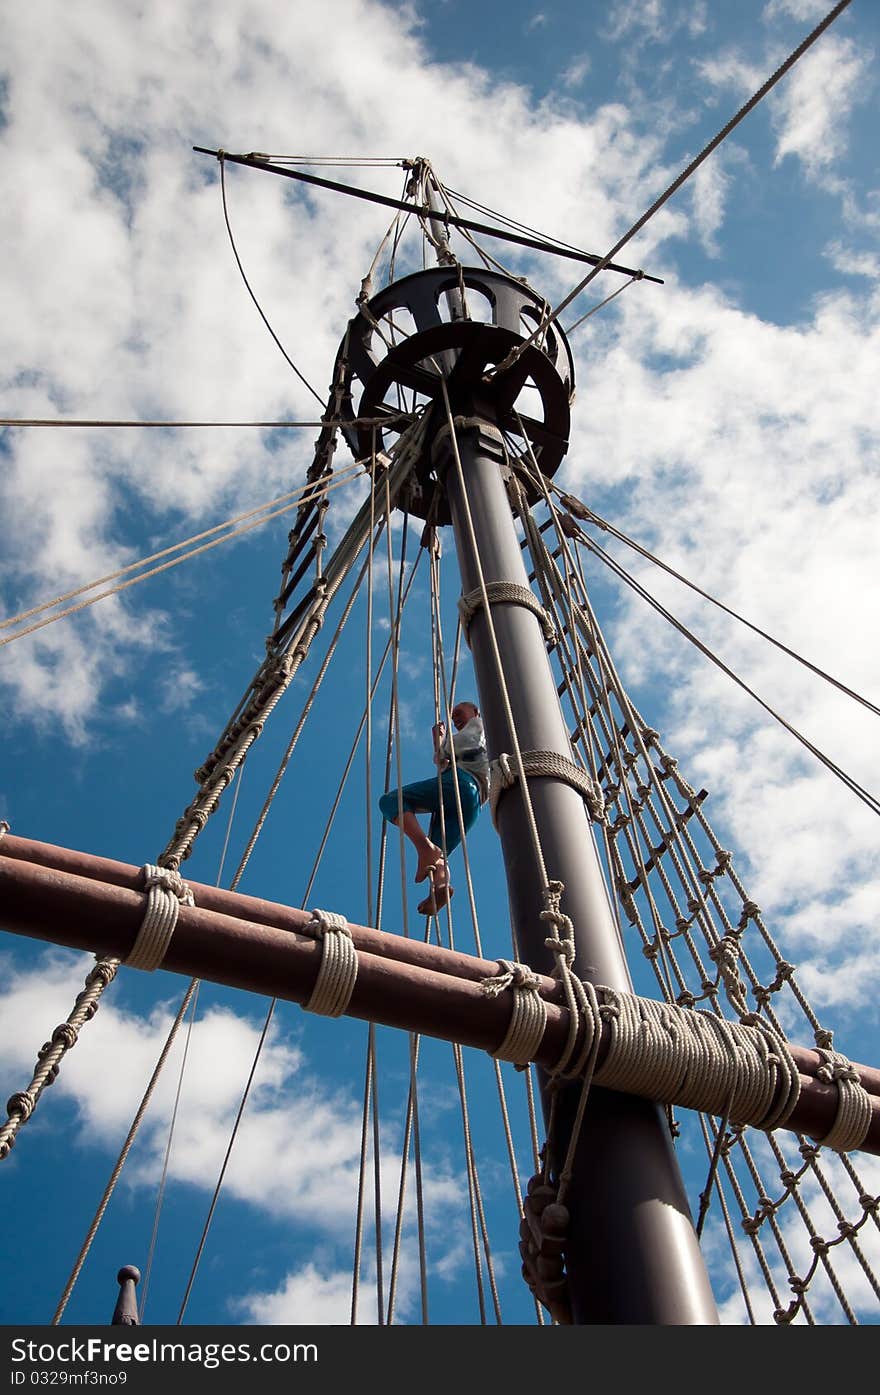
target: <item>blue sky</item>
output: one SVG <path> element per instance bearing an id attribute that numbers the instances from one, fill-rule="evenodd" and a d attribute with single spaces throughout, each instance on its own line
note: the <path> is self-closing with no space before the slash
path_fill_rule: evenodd
<path id="1" fill-rule="evenodd" d="M 826 11 L 812 0 L 683 5 L 670 0 L 597 4 L 384 6 L 359 0 L 279 6 L 230 0 L 209 24 L 189 0 L 135 16 L 95 0 L 52 16 L 21 9 L 6 24 L 0 139 L 11 197 L 3 204 L 2 416 L 244 420 L 311 419 L 315 405 L 272 343 L 237 275 L 223 224 L 216 169 L 192 144 L 286 154 L 428 156 L 448 186 L 590 251 L 605 252 Z M 878 225 L 876 7 L 858 0 L 621 257 L 665 280 L 634 287 L 573 336 L 578 387 L 563 483 L 707 589 L 873 700 L 880 690 L 876 632 Z M 142 864 L 159 854 L 193 790 L 192 778 L 262 656 L 290 520 L 284 518 L 1 651 L 4 722 L 0 810 L 16 834 Z M 634 697 L 696 784 L 711 789 L 711 815 L 816 1005 L 853 1059 L 879 1062 L 876 819 L 658 621 L 596 574 L 595 601 Z M 187 1311 L 188 1322 L 347 1322 L 365 1029 L 280 1007 Z M 12 614 L 292 489 L 305 476 L 315 432 L 16 430 L 0 431 L 3 614 Z M 9 1242 L 19 1261 L 0 1283 L 0 1323 L 49 1321 L 183 988 L 170 975 L 122 972 L 5 1164 Z M 229 171 L 230 214 L 247 275 L 288 353 L 322 393 L 362 278 L 389 219 L 384 210 L 241 170 Z M 204 986 L 200 997 L 145 1319 L 174 1323 L 266 1003 Z M 340 657 L 240 889 L 297 905 L 363 700 L 363 614 Z M 652 589 L 798 727 L 872 791 L 880 788 L 875 719 L 671 583 L 651 573 Z M 434 1322 L 476 1321 L 451 1050 L 427 1043 L 422 1068 Z M 176 1056 L 65 1314 L 75 1323 L 110 1319 L 119 1264 L 145 1264 L 180 1055 Z M 37 1047 L 68 1011 L 89 961 L 4 934 L 0 951 L 13 995 L 0 1025 L 6 1094 L 26 1085 Z M 507 1323 L 534 1321 L 522 1281 L 487 1060 L 468 1076 Z M 363 765 L 309 902 L 365 919 Z M 404 773 L 422 776 L 432 716 L 425 588 L 403 643 Z M 224 868 L 229 879 L 307 691 L 305 675 L 292 688 L 248 762 Z M 496 836 L 485 816 L 471 840 L 487 952 L 507 954 L 506 896 Z M 407 1044 L 380 1032 L 387 1225 L 392 1226 Z M 554 301 L 579 279 L 576 263 L 505 252 L 504 259 Z M 215 882 L 227 826 L 228 798 L 183 870 L 195 880 Z M 398 1317 L 418 1320 L 413 1250 L 407 1243 Z M 451 538 L 444 548 L 445 635 L 452 639 L 457 585 Z M 396 196 L 400 170 L 353 170 L 349 176 Z M 329 529 L 335 540 L 354 504 L 346 491 Z M 704 1176 L 686 1153 L 683 1162 L 694 1197 Z M 390 892 L 386 928 L 401 924 Z M 366 1273 L 361 1313 L 373 1320 Z"/>

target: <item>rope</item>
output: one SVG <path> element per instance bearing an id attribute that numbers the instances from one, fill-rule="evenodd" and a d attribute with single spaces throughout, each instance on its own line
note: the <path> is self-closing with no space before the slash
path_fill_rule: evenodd
<path id="1" fill-rule="evenodd" d="M 408 413 L 396 413 L 390 411 L 380 417 L 364 417 L 342 418 L 324 417 L 319 420 L 263 420 L 229 421 L 100 419 L 60 418 L 45 419 L 27 418 L 0 418 L 0 428 L 39 427 L 110 428 L 252 428 L 279 429 L 283 428 L 302 429 L 337 426 L 346 428 L 374 426 L 386 426 L 397 417 L 408 418 Z"/>
<path id="2" fill-rule="evenodd" d="M 687 627 L 674 616 L 613 558 L 591 539 L 585 537 L 583 540 L 589 551 L 598 557 L 621 579 L 646 601 L 701 653 L 741 688 L 864 803 L 875 813 L 880 813 L 880 799 L 862 786 L 768 703 L 730 667 L 722 660 Z"/>
<path id="3" fill-rule="evenodd" d="M 522 767 L 527 777 L 545 777 L 560 780 L 572 787 L 585 800 L 592 820 L 600 822 L 604 815 L 604 800 L 599 786 L 583 768 L 554 751 L 539 751 L 527 750 L 520 753 Z M 511 787 L 521 775 L 512 763 L 512 758 L 506 753 L 500 753 L 496 760 L 490 762 L 490 809 L 494 825 L 497 829 L 497 807 L 503 792 Z"/>
<path id="4" fill-rule="evenodd" d="M 249 283 L 237 250 L 229 218 L 226 193 L 224 152 L 220 151 L 218 155 L 220 167 L 220 179 L 223 213 L 232 251 L 244 284 L 259 314 L 270 334 L 289 366 L 315 399 L 324 409 L 327 405 L 318 393 L 297 367 L 284 348 L 262 309 Z"/>
<path id="5" fill-rule="evenodd" d="M 147 902 L 144 917 L 131 950 L 124 962 L 127 966 L 152 972 L 161 966 L 175 929 L 181 904 L 194 906 L 194 898 L 190 887 L 180 877 L 178 873 L 147 863 L 142 869 L 147 897 Z"/>
<path id="6" fill-rule="evenodd" d="M 289 502 L 231 532 L 202 545 L 113 587 L 0 640 L 1 647 L 34 632 L 58 620 L 79 612 L 105 598 L 116 595 L 129 588 L 162 573 L 258 527 L 292 510 L 352 481 L 354 474 L 350 474 L 310 494 L 299 493 Z M 186 546 L 190 539 L 121 569 L 105 578 L 87 584 L 52 600 L 0 622 L 0 628 L 6 628 L 31 615 L 39 613 L 69 598 L 80 595 L 107 580 L 123 575 L 153 560 Z M 204 537 L 230 525 L 223 523 L 195 537 Z M 262 510 L 253 510 L 241 517 L 249 517 Z"/>
<path id="7" fill-rule="evenodd" d="M 469 629 L 473 617 L 480 608 L 487 604 L 515 604 L 527 609 L 537 616 L 542 626 L 547 644 L 550 645 L 556 642 L 556 633 L 550 616 L 530 588 L 511 582 L 498 581 L 485 584 L 485 600 L 481 589 L 477 588 L 459 598 L 458 607 L 466 637 L 469 643 Z"/>
<path id="8" fill-rule="evenodd" d="M 52 1320 L 52 1325 L 58 1325 L 90 1249 L 130 1150 L 132 1146 L 173 1043 L 198 984 L 198 979 L 192 979 L 188 987 L 168 1035 L 103 1194 L 80 1251 L 63 1291 Z"/>
<path id="9" fill-rule="evenodd" d="M 596 1084 L 712 1114 L 726 1114 L 735 1126 L 749 1126 L 768 1132 L 785 1126 L 800 1097 L 800 1076 L 786 1041 L 762 1023 L 733 1023 L 708 1012 L 695 1011 L 584 983 L 577 1031 L 583 1034 L 579 1060 L 572 1073 L 580 1072 L 606 1027 L 607 1041 L 602 1062 L 593 1071 Z M 833 1077 L 844 1082 L 841 1111 L 846 1114 L 846 1132 L 840 1128 L 847 1148 L 856 1148 L 864 1139 L 870 1118 L 870 1096 L 864 1091 L 848 1061 L 840 1057 Z"/>
<path id="10" fill-rule="evenodd" d="M 0 1130 L 0 1162 L 9 1155 L 19 1130 L 30 1118 L 43 1091 L 56 1080 L 62 1061 L 67 1052 L 76 1044 L 81 1027 L 95 1015 L 103 991 L 116 975 L 119 960 L 107 958 L 99 960 L 87 976 L 83 990 L 78 994 L 73 1007 L 65 1022 L 55 1028 L 49 1041 L 44 1044 L 37 1053 L 38 1059 L 30 1081 L 25 1090 L 14 1093 L 7 1102 L 7 1120 Z"/>
<path id="11" fill-rule="evenodd" d="M 513 990 L 513 1007 L 507 1032 L 501 1043 L 490 1054 L 496 1058 L 509 1061 L 523 1068 L 535 1057 L 543 1037 L 547 1018 L 546 1007 L 539 993 L 539 981 L 529 966 L 499 958 L 503 973 L 483 979 L 480 984 L 485 995 L 493 997 L 509 987 Z"/>
<path id="12" fill-rule="evenodd" d="M 697 594 L 849 697 L 866 707 L 876 715 L 880 715 L 880 707 L 858 693 L 749 620 L 689 579 L 591 509 L 575 496 L 565 493 L 552 480 L 546 480 L 547 487 L 558 495 L 563 506 L 576 518 L 580 518 L 607 532 Z M 574 522 L 574 518 L 565 517 L 561 525 L 573 537 L 587 545 L 591 541 Z"/>
<path id="13" fill-rule="evenodd" d="M 312 920 L 305 933 L 312 933 L 323 942 L 322 958 L 316 982 L 305 1008 L 320 1015 L 338 1017 L 346 1011 L 354 989 L 358 971 L 358 959 L 347 920 L 341 914 L 322 910 L 312 910 Z"/>
<path id="14" fill-rule="evenodd" d="M 837 1085 L 839 1096 L 838 1110 L 833 1126 L 821 1141 L 822 1146 L 842 1152 L 859 1148 L 867 1135 L 872 1116 L 871 1097 L 861 1085 L 858 1074 L 845 1056 L 828 1049 L 818 1048 L 818 1053 L 823 1059 L 823 1064 L 817 1071 L 817 1078 Z"/>

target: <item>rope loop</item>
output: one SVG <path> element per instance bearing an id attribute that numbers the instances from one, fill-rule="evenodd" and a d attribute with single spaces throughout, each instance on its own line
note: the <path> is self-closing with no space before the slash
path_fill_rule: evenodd
<path id="1" fill-rule="evenodd" d="M 304 1005 L 305 1009 L 324 1016 L 339 1017 L 345 1012 L 350 1002 L 358 974 L 358 957 L 347 920 L 342 914 L 314 908 L 311 913 L 312 919 L 306 931 L 322 942 L 322 959 L 311 995 Z"/>
<path id="2" fill-rule="evenodd" d="M 131 950 L 125 961 L 126 965 L 148 971 L 153 971 L 162 965 L 175 929 L 181 904 L 191 906 L 195 904 L 192 890 L 175 870 L 146 863 L 142 869 L 147 899 L 144 917 Z"/>
<path id="3" fill-rule="evenodd" d="M 466 639 L 469 643 L 469 628 L 474 615 L 487 601 L 490 606 L 494 604 L 516 604 L 532 612 L 541 624 L 546 643 L 553 646 L 557 639 L 556 631 L 549 613 L 531 589 L 513 582 L 498 581 L 485 583 L 486 600 L 480 587 L 460 596 L 458 608 Z"/>
<path id="4" fill-rule="evenodd" d="M 26 1122 L 32 1113 L 36 1103 L 36 1097 L 29 1091 L 20 1091 L 13 1094 L 7 1102 L 6 1108 L 9 1115 L 19 1115 L 21 1123 Z"/>
<path id="5" fill-rule="evenodd" d="M 556 751 L 521 751 L 522 770 L 526 778 L 542 777 L 558 779 L 572 787 L 585 801 L 591 819 L 601 823 L 605 818 L 605 803 L 600 787 L 583 768 Z M 493 823 L 497 829 L 497 808 L 502 794 L 516 782 L 520 773 L 509 754 L 501 752 L 496 759 L 490 762 L 490 790 L 489 803 Z"/>
<path id="6" fill-rule="evenodd" d="M 837 1113 L 832 1127 L 820 1142 L 822 1146 L 841 1152 L 859 1148 L 867 1135 L 872 1117 L 871 1097 L 861 1084 L 858 1074 L 847 1057 L 827 1048 L 816 1048 L 824 1061 L 817 1071 L 817 1077 L 828 1083 L 836 1084 L 839 1096 Z"/>
<path id="7" fill-rule="evenodd" d="M 482 991 L 492 998 L 510 987 L 513 993 L 513 1003 L 510 1021 L 503 1041 L 490 1054 L 497 1059 L 510 1061 L 520 1068 L 525 1068 L 536 1055 L 544 1035 L 547 1017 L 546 1006 L 540 995 L 540 981 L 529 967 L 520 962 L 498 959 L 502 973 L 481 980 Z"/>
<path id="8" fill-rule="evenodd" d="M 739 945 L 737 937 L 731 934 L 725 934 L 717 944 L 708 950 L 708 956 L 718 967 L 727 997 L 734 1011 L 742 1019 L 749 1011 L 746 996 L 746 987 L 738 971 L 739 955 Z"/>

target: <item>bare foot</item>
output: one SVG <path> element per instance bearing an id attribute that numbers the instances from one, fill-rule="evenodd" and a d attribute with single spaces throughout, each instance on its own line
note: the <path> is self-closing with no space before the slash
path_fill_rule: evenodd
<path id="1" fill-rule="evenodd" d="M 424 881 L 430 874 L 435 885 L 439 885 L 441 880 L 448 880 L 448 873 L 441 849 L 429 842 L 424 848 L 420 848 L 418 854 L 418 863 L 415 879 L 417 883 Z"/>
<path id="2" fill-rule="evenodd" d="M 417 909 L 420 914 L 429 915 L 434 915 L 447 904 L 454 894 L 452 886 L 447 882 L 439 886 L 436 886 L 429 895 L 420 902 Z"/>

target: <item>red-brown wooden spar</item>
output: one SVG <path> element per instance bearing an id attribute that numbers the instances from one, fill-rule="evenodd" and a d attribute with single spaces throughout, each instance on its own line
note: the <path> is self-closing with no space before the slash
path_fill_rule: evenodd
<path id="1" fill-rule="evenodd" d="M 123 959 L 129 953 L 143 919 L 145 900 L 142 868 L 85 853 L 9 835 L 0 840 L 0 915 L 4 929 L 33 938 Z M 503 1041 L 511 1015 L 511 993 L 488 997 L 479 985 L 498 972 L 498 963 L 363 926 L 350 925 L 360 967 L 347 1015 L 489 1051 Z M 182 905 L 163 969 L 302 1004 L 308 1001 L 318 975 L 322 949 L 310 930 L 311 912 L 189 881 L 196 905 Z M 801 1077 L 800 1101 L 785 1127 L 820 1140 L 830 1129 L 838 1107 L 838 1088 L 815 1077 L 822 1059 L 811 1049 L 789 1044 Z M 547 1008 L 547 1026 L 535 1060 L 551 1069 L 562 1052 L 568 1032 L 568 1013 L 563 1004 L 561 984 L 538 973 L 539 990 Z M 872 1120 L 861 1151 L 880 1155 L 880 1069 L 855 1064 L 862 1086 L 873 1098 Z"/>

